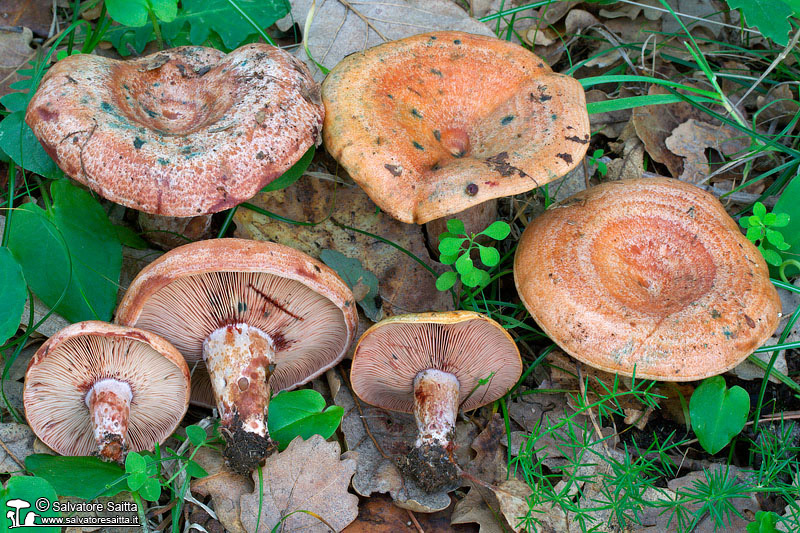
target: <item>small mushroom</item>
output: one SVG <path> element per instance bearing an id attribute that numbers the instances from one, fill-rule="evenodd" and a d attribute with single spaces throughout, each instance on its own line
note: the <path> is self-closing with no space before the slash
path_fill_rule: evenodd
<path id="1" fill-rule="evenodd" d="M 358 323 L 356 307 L 351 290 L 329 267 L 294 249 L 274 243 L 237 239 L 217 239 L 189 244 L 171 250 L 143 269 L 131 284 L 118 308 L 116 322 L 155 332 L 172 342 L 192 368 L 201 361 L 208 373 L 208 379 L 198 379 L 197 398 L 203 403 L 210 404 L 209 383 L 221 418 L 221 432 L 227 441 L 225 455 L 231 468 L 243 473 L 253 469 L 272 447 L 267 428 L 267 414 L 270 395 L 305 383 L 340 362 L 351 343 Z"/>
<path id="2" fill-rule="evenodd" d="M 691 184 L 665 177 L 608 182 L 570 197 L 535 219 L 524 231 L 515 256 L 514 274 L 519 297 L 541 328 L 570 355 L 592 367 L 629 376 L 664 381 L 698 380 L 724 372 L 739 364 L 776 330 L 781 307 L 777 292 L 770 281 L 767 265 L 756 247 L 743 234 L 715 197 Z"/>
<path id="3" fill-rule="evenodd" d="M 162 443 L 176 428 L 186 411 L 189 400 L 189 370 L 181 354 L 164 339 L 150 332 L 94 321 L 87 321 L 70 325 L 49 338 L 37 351 L 29 363 L 24 386 L 24 404 L 27 420 L 35 434 L 47 445 L 62 455 L 88 455 L 94 452 L 104 459 L 122 462 L 128 451 L 152 450 L 155 443 Z"/>
<path id="4" fill-rule="evenodd" d="M 456 417 L 459 410 L 472 410 L 499 399 L 517 382 L 521 373 L 521 361 L 518 349 L 509 334 L 496 322 L 478 313 L 462 311 L 393 316 L 378 323 L 364 333 L 355 349 L 350 377 L 353 390 L 363 401 L 379 408 L 415 414 L 418 427 L 418 438 L 411 452 L 399 460 L 401 471 L 415 479 L 420 487 L 429 492 L 445 487 L 453 487 L 460 474 L 452 455 Z"/>
<path id="5" fill-rule="evenodd" d="M 319 138 L 324 112 L 318 86 L 305 65 L 287 52 L 265 44 L 248 44 L 226 55 L 215 49 L 193 46 L 180 47 L 125 62 L 86 53 L 63 58 L 48 71 L 27 107 L 26 120 L 46 151 L 65 173 L 108 199 L 134 209 L 160 215 L 190 217 L 221 211 L 247 200 L 293 165 Z"/>
<path id="6" fill-rule="evenodd" d="M 389 42 L 345 58 L 330 71 L 321 88 L 326 113 L 323 134 L 325 147 L 380 208 L 402 222 L 420 224 L 458 212 L 491 199 L 523 193 L 561 177 L 581 162 L 589 143 L 589 123 L 583 88 L 576 79 L 553 72 L 542 60 L 521 46 L 497 38 L 448 31 L 423 34 Z"/>

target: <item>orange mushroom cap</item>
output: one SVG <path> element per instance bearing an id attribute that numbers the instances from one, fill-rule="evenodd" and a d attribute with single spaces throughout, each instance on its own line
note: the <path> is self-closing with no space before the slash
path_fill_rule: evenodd
<path id="1" fill-rule="evenodd" d="M 521 375 L 522 364 L 516 344 L 502 326 L 481 314 L 468 311 L 454 311 L 399 315 L 384 320 L 374 325 L 363 334 L 354 353 L 350 377 L 353 390 L 363 401 L 380 408 L 410 413 L 415 411 L 414 380 L 420 372 L 431 369 L 453 374 L 459 381 L 459 407 L 464 410 L 471 410 L 499 399 L 513 387 Z M 487 380 L 486 384 L 480 385 L 479 380 Z"/>
<path id="2" fill-rule="evenodd" d="M 555 73 L 534 54 L 515 44 L 499 39 L 460 32 L 433 32 L 390 42 L 347 57 L 330 71 L 321 89 L 326 111 L 323 133 L 326 148 L 379 207 L 400 221 L 422 223 L 461 211 L 491 199 L 525 192 L 555 180 L 579 164 L 589 145 L 589 123 L 583 89 L 575 79 Z"/>
<path id="3" fill-rule="evenodd" d="M 717 375 L 737 365 L 768 338 L 777 327 L 781 305 L 764 260 L 757 248 L 745 237 L 717 199 L 693 185 L 665 177 L 608 182 L 582 192 L 553 207 L 528 225 L 519 243 L 513 270 L 520 298 L 542 329 L 569 354 L 592 367 L 621 374 L 636 377 L 666 381 L 689 381 Z"/>
<path id="4" fill-rule="evenodd" d="M 187 410 L 190 394 L 189 370 L 181 354 L 163 338 L 147 331 L 95 321 L 87 321 L 70 325 L 49 338 L 37 351 L 29 363 L 26 375 L 23 398 L 27 420 L 35 434 L 48 446 L 62 455 L 88 455 L 97 450 L 90 413 L 86 401 L 87 394 L 96 382 L 110 378 L 127 384 L 132 391 L 127 427 L 127 441 L 130 451 L 152 450 L 155 443 L 163 443 L 175 430 Z"/>
<path id="5" fill-rule="evenodd" d="M 245 323 L 262 331 L 270 337 L 275 351 L 276 368 L 269 381 L 273 393 L 303 384 L 337 364 L 344 356 L 353 339 L 358 322 L 356 305 L 349 287 L 329 267 L 301 252 L 280 244 L 240 239 L 215 239 L 192 243 L 171 250 L 143 269 L 130 285 L 117 310 L 116 322 L 155 332 L 167 339 L 181 352 L 191 366 L 202 360 L 203 342 L 215 330 L 230 324 Z M 207 404 L 210 397 L 207 390 L 195 392 L 200 402 Z M 207 377 L 197 383 L 211 385 Z"/>
<path id="6" fill-rule="evenodd" d="M 249 199 L 298 160 L 318 139 L 324 114 L 318 87 L 305 65 L 286 52 L 262 43 L 242 47 L 227 55 L 210 48 L 188 46 L 172 49 L 134 60 L 120 61 L 93 55 L 72 55 L 56 63 L 47 73 L 27 109 L 26 121 L 51 157 L 69 175 L 109 200 L 149 213 L 173 216 L 193 216 L 221 211 Z"/>

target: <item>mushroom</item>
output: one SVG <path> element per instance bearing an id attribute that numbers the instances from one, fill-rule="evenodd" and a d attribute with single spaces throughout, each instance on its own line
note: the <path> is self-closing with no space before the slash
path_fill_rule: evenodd
<path id="1" fill-rule="evenodd" d="M 163 338 L 147 331 L 95 321 L 86 321 L 67 326 L 48 339 L 37 351 L 29 363 L 25 379 L 23 400 L 28 423 L 40 440 L 61 455 L 88 455 L 94 452 L 104 459 L 122 462 L 128 451 L 152 450 L 155 443 L 161 443 L 174 431 L 186 412 L 189 400 L 189 370 L 181 354 Z"/>
<path id="2" fill-rule="evenodd" d="M 719 374 L 739 364 L 776 330 L 781 307 L 777 292 L 770 282 L 767 266 L 759 251 L 743 235 L 717 199 L 696 186 L 666 177 L 608 182 L 572 196 L 535 219 L 523 233 L 515 256 L 514 277 L 521 300 L 539 325 L 568 354 L 593 367 L 624 375 L 663 381 L 691 381 Z"/>
<path id="3" fill-rule="evenodd" d="M 514 341 L 501 325 L 481 314 L 465 311 L 396 315 L 375 324 L 361 337 L 354 353 L 350 377 L 353 391 L 365 402 L 379 408 L 415 414 L 419 437 L 410 453 L 399 460 L 401 471 L 414 479 L 422 489 L 429 492 L 453 485 L 458 480 L 459 471 L 452 456 L 456 417 L 459 410 L 471 410 L 492 402 L 506 394 L 517 381 L 521 373 L 521 359 Z"/>
<path id="4" fill-rule="evenodd" d="M 381 209 L 403 222 L 420 224 L 458 212 L 491 199 L 522 193 L 545 184 L 567 173 L 580 163 L 589 145 L 589 123 L 583 88 L 575 79 L 553 72 L 542 60 L 521 46 L 499 39 L 460 32 L 434 32 L 392 41 L 347 57 L 332 69 L 322 85 L 322 97 L 326 113 L 323 131 L 324 146 Z"/>
<path id="5" fill-rule="evenodd" d="M 155 332 L 172 342 L 192 366 L 203 361 L 210 379 L 197 382 L 211 384 L 221 420 L 221 432 L 228 443 L 224 454 L 232 468 L 239 472 L 251 471 L 272 448 L 267 426 L 267 415 L 270 393 L 293 388 L 309 381 L 341 360 L 352 341 L 358 321 L 355 302 L 348 286 L 328 267 L 303 253 L 279 244 L 239 239 L 217 239 L 196 242 L 173 249 L 143 269 L 130 285 L 118 308 L 116 322 Z M 208 390 L 196 393 L 208 404 Z"/>
<path id="6" fill-rule="evenodd" d="M 318 139 L 324 114 L 318 86 L 304 64 L 289 54 L 266 44 L 249 44 L 226 55 L 215 49 L 192 46 L 175 48 L 130 61 L 119 61 L 101 56 L 80 54 L 60 60 L 49 70 L 29 104 L 25 119 L 47 152 L 65 173 L 113 202 L 153 214 L 188 217 L 221 211 L 244 201 L 292 166 Z"/>

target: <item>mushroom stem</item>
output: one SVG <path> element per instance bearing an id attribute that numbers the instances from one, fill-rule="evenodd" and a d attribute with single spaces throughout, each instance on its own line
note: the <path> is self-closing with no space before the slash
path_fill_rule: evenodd
<path id="1" fill-rule="evenodd" d="M 418 428 L 418 436 L 415 446 L 418 448 L 426 444 L 438 444 L 445 447 L 452 441 L 458 409 L 459 389 L 459 382 L 455 375 L 435 369 L 428 369 L 419 373 L 414 380 L 414 413 Z"/>
<path id="2" fill-rule="evenodd" d="M 85 401 L 90 412 L 94 435 L 98 446 L 99 455 L 103 458 L 114 461 L 121 461 L 127 448 L 126 442 L 132 393 L 131 387 L 127 383 L 111 378 L 107 378 L 96 382 L 88 392 Z"/>
<path id="3" fill-rule="evenodd" d="M 270 393 L 269 382 L 275 353 L 271 339 L 265 332 L 243 323 L 224 326 L 212 332 L 203 343 L 203 354 L 212 384 L 221 421 L 221 428 L 228 444 L 225 454 L 234 469 L 241 472 L 251 471 L 265 455 L 271 444 L 267 427 L 267 412 Z"/>

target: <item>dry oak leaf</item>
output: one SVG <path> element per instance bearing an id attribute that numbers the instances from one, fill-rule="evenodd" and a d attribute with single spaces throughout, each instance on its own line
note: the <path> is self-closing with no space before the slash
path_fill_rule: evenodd
<path id="1" fill-rule="evenodd" d="M 291 186 L 275 192 L 257 194 L 249 202 L 265 210 L 293 220 L 321 222 L 311 226 L 286 223 L 244 208 L 238 209 L 234 217 L 236 225 L 235 237 L 276 242 L 293 247 L 318 259 L 322 249 L 335 250 L 350 258 L 359 260 L 364 269 L 375 274 L 379 283 L 379 293 L 385 317 L 400 314 L 453 309 L 453 301 L 448 293 L 436 290 L 434 276 L 413 259 L 395 247 L 363 234 L 344 229 L 337 222 L 382 237 L 409 251 L 437 271 L 444 272 L 444 267 L 430 258 L 422 228 L 400 222 L 379 211 L 363 190 L 355 185 L 349 186 L 307 176 L 303 176 Z"/>
<path id="2" fill-rule="evenodd" d="M 0 474 L 14 473 L 24 471 L 24 461 L 27 456 L 35 453 L 33 448 L 36 437 L 28 425 L 9 422 L 11 423 L 0 423 L 0 440 L 3 445 L 0 449 Z"/>
<path id="3" fill-rule="evenodd" d="M 242 496 L 253 492 L 254 485 L 251 479 L 234 473 L 225 468 L 222 456 L 218 451 L 203 447 L 198 450 L 194 459 L 209 475 L 203 478 L 194 480 L 191 485 L 192 492 L 202 496 L 211 496 L 213 508 L 221 524 L 231 533 L 247 533 L 241 521 L 241 515 L 240 500 Z"/>
<path id="4" fill-rule="evenodd" d="M 356 520 L 344 529 L 342 533 L 415 533 L 419 531 L 410 518 L 408 511 L 393 504 L 390 497 L 382 495 L 376 495 L 362 501 L 359 507 L 359 514 Z M 450 525 L 450 514 L 449 509 L 435 513 L 429 514 L 415 514 L 415 518 L 425 533 L 448 533 L 453 531 Z"/>
<path id="5" fill-rule="evenodd" d="M 529 486 L 520 480 L 509 479 L 493 489 L 503 515 L 514 530 L 518 532 L 533 530 L 543 533 L 557 533 L 569 531 L 566 516 L 559 506 L 551 504 L 539 504 L 531 508 L 528 501 L 532 491 Z M 525 518 L 530 514 L 530 518 Z"/>
<path id="6" fill-rule="evenodd" d="M 386 42 L 426 32 L 442 30 L 454 30 L 489 36 L 494 35 L 490 28 L 477 20 L 470 18 L 466 12 L 450 0 L 393 0 L 389 2 L 381 0 L 324 0 L 294 0 L 291 13 L 277 23 L 278 27 L 285 31 L 292 27 L 296 21 L 302 25 L 315 1 L 316 9 L 308 33 L 304 36 L 313 60 L 309 59 L 303 46 L 297 48 L 295 55 L 307 64 L 318 82 L 325 77 L 316 63 L 330 69 L 346 56 Z"/>
<path id="7" fill-rule="evenodd" d="M 18 27 L 3 27 L 0 31 L 0 96 L 3 96 L 11 91 L 8 86 L 22 78 L 15 72 L 26 65 L 26 63 L 34 57 L 35 51 L 30 45 L 33 36 L 30 28 Z"/>
<path id="8" fill-rule="evenodd" d="M 451 516 L 451 524 L 455 525 L 473 523 L 479 524 L 479 533 L 503 533 L 506 529 L 503 524 L 499 523 L 496 512 L 498 508 L 496 500 L 491 494 L 491 492 L 476 486 L 473 486 L 465 497 L 457 502 Z M 491 499 L 491 508 L 489 501 Z M 501 522 L 504 520 L 499 518 Z"/>
<path id="9" fill-rule="evenodd" d="M 18 26 L 30 28 L 36 36 L 45 38 L 49 36 L 54 14 L 53 11 L 55 3 L 51 0 L 0 0 L 0 25 L 5 26 Z"/>
<path id="10" fill-rule="evenodd" d="M 297 437 L 289 445 L 286 450 L 268 457 L 262 470 L 263 485 L 259 486 L 259 471 L 253 472 L 253 480 L 257 487 L 254 493 L 241 496 L 241 520 L 247 532 L 270 532 L 279 524 L 278 532 L 301 531 L 308 533 L 329 532 L 331 527 L 340 532 L 358 516 L 358 497 L 347 491 L 356 467 L 355 459 L 340 460 L 340 445 L 336 442 L 326 442 L 320 435 L 314 435 L 307 440 Z M 295 511 L 306 511 L 320 516 L 329 526 L 308 513 Z M 259 521 L 259 500 L 262 494 L 261 512 Z"/>
<path id="11" fill-rule="evenodd" d="M 749 147 L 749 140 L 732 127 L 725 125 L 716 126 L 703 121 L 689 119 L 676 127 L 670 136 L 665 139 L 665 146 L 675 154 L 684 158 L 683 170 L 679 177 L 680 180 L 692 183 L 700 183 L 710 174 L 711 170 L 705 152 L 707 148 L 711 148 L 725 155 L 732 155 Z"/>

